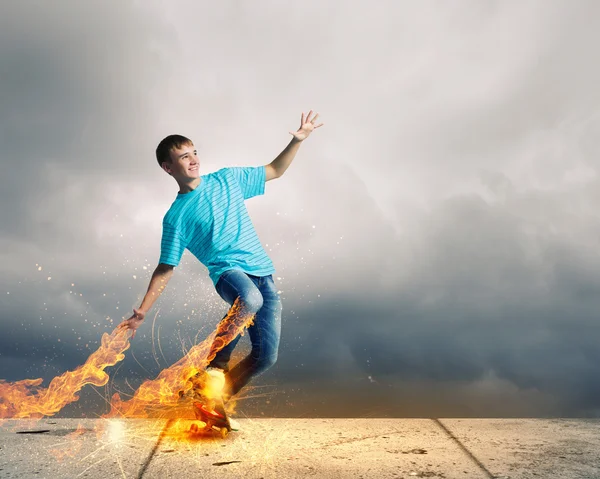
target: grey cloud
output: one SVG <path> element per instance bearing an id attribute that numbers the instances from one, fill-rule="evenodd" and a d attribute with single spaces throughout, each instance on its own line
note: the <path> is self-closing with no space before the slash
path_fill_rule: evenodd
<path id="1" fill-rule="evenodd" d="M 316 108 L 326 125 L 309 139 L 284 177 L 266 185 L 266 195 L 247 202 L 253 221 L 277 268 L 276 281 L 285 303 L 282 347 L 276 367 L 253 384 L 258 397 L 242 403 L 248 413 L 394 415 L 598 415 L 598 407 L 595 296 L 598 284 L 597 167 L 597 65 L 590 60 L 589 47 L 598 43 L 596 3 L 533 2 L 526 5 L 475 1 L 437 7 L 396 2 L 285 6 L 273 2 L 251 9 L 234 2 L 217 7 L 186 2 L 161 7 L 132 2 L 55 2 L 51 7 L 28 2 L 4 8 L 0 23 L 0 138 L 3 173 L 0 177 L 0 299 L 0 377 L 12 380 L 43 374 L 45 379 L 81 364 L 105 332 L 140 302 L 159 255 L 160 220 L 176 194 L 176 184 L 157 167 L 153 151 L 160 138 L 176 131 L 191 137 L 199 148 L 204 173 L 224 166 L 266 164 L 283 148 L 303 109 Z M 187 253 L 155 310 L 163 350 L 156 364 L 150 324 L 146 324 L 121 365 L 110 370 L 114 386 L 125 391 L 125 379 L 134 386 L 180 357 L 183 346 L 208 334 L 226 309 L 207 277 L 205 268 Z M 105 402 L 92 388 L 63 413 L 94 415 Z"/>

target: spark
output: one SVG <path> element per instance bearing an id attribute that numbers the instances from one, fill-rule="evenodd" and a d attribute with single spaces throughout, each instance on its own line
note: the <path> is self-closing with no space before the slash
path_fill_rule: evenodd
<path id="1" fill-rule="evenodd" d="M 108 437 L 110 441 L 115 444 L 121 444 L 125 435 L 125 427 L 123 423 L 117 419 L 109 420 L 109 424 L 107 432 Z"/>
<path id="2" fill-rule="evenodd" d="M 163 353 L 160 341 L 160 325 L 157 332 L 157 338 L 159 349 L 163 358 L 166 364 L 168 362 Z"/>
<path id="3" fill-rule="evenodd" d="M 154 315 L 151 332 L 152 353 L 156 363 L 160 369 L 162 367 L 158 360 L 156 353 L 154 335 L 156 319 L 158 315 L 158 310 L 155 315 Z"/>

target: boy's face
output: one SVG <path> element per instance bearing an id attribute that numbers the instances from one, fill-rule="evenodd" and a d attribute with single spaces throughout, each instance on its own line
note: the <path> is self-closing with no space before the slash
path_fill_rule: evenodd
<path id="1" fill-rule="evenodd" d="M 171 163 L 163 162 L 163 169 L 168 173 L 175 178 L 184 180 L 198 178 L 199 176 L 199 159 L 197 155 L 197 151 L 192 143 L 188 145 L 182 145 L 181 149 L 173 148 L 170 153 Z"/>

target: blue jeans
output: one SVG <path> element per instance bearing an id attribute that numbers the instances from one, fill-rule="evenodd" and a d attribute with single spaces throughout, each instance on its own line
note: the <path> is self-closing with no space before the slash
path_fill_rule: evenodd
<path id="1" fill-rule="evenodd" d="M 282 304 L 271 274 L 263 277 L 254 276 L 237 269 L 231 269 L 222 274 L 215 287 L 219 295 L 232 306 L 238 298 L 244 314 L 255 314 L 253 325 L 248 328 L 248 332 L 252 347 L 250 354 L 229 370 L 229 363 L 231 355 L 241 336 L 240 334 L 218 352 L 208 366 L 225 370 L 226 386 L 225 394 L 231 396 L 235 395 L 252 379 L 273 366 L 277 359 L 280 337 Z M 225 316 L 222 321 L 229 315 L 233 308 Z"/>

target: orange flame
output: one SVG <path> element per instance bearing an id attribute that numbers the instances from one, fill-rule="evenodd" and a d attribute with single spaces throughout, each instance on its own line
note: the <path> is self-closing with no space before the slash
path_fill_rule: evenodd
<path id="1" fill-rule="evenodd" d="M 176 418 L 191 414 L 191 407 L 180 402 L 179 390 L 189 390 L 192 386 L 187 380 L 206 367 L 219 351 L 232 341 L 239 334 L 244 334 L 245 329 L 253 323 L 254 315 L 244 314 L 237 299 L 228 314 L 219 324 L 215 332 L 199 344 L 192 347 L 183 358 L 169 368 L 163 370 L 155 380 L 147 380 L 138 389 L 130 400 L 122 402 L 118 393 L 114 394 L 111 400 L 111 411 L 104 417 L 113 417 L 118 416 L 143 418 L 152 416 Z M 186 415 L 184 411 L 190 411 Z"/>
<path id="2" fill-rule="evenodd" d="M 188 390 L 192 387 L 188 380 L 209 363 L 218 352 L 253 323 L 254 315 L 245 314 L 241 309 L 240 302 L 236 301 L 225 318 L 220 322 L 215 332 L 202 342 L 191 348 L 183 358 L 169 368 L 163 370 L 155 380 L 145 381 L 128 401 L 122 401 L 118 393 L 112 396 L 110 412 L 103 417 L 182 417 L 182 412 L 189 417 L 192 413 L 191 405 L 180 402 L 179 391 Z M 47 389 L 39 388 L 43 379 L 30 379 L 9 383 L 0 379 L 0 420 L 4 418 L 39 418 L 56 414 L 66 405 L 79 399 L 76 394 L 87 384 L 102 386 L 108 382 L 109 376 L 104 371 L 105 367 L 112 366 L 124 359 L 124 352 L 130 347 L 129 336 L 126 330 L 116 328 L 110 335 L 106 333 L 102 336 L 101 345 L 98 350 L 91 354 L 83 366 L 54 378 Z"/>
<path id="3" fill-rule="evenodd" d="M 123 353 L 130 346 L 127 332 L 116 329 L 111 334 L 103 333 L 100 348 L 90 355 L 85 364 L 73 371 L 69 371 L 53 379 L 46 389 L 38 389 L 43 379 L 30 379 L 9 383 L 0 379 L 0 419 L 7 418 L 39 418 L 56 414 L 66 405 L 79 399 L 76 394 L 87 384 L 102 386 L 108 382 L 109 376 L 103 371 L 106 367 L 114 365 L 125 357 Z"/>

